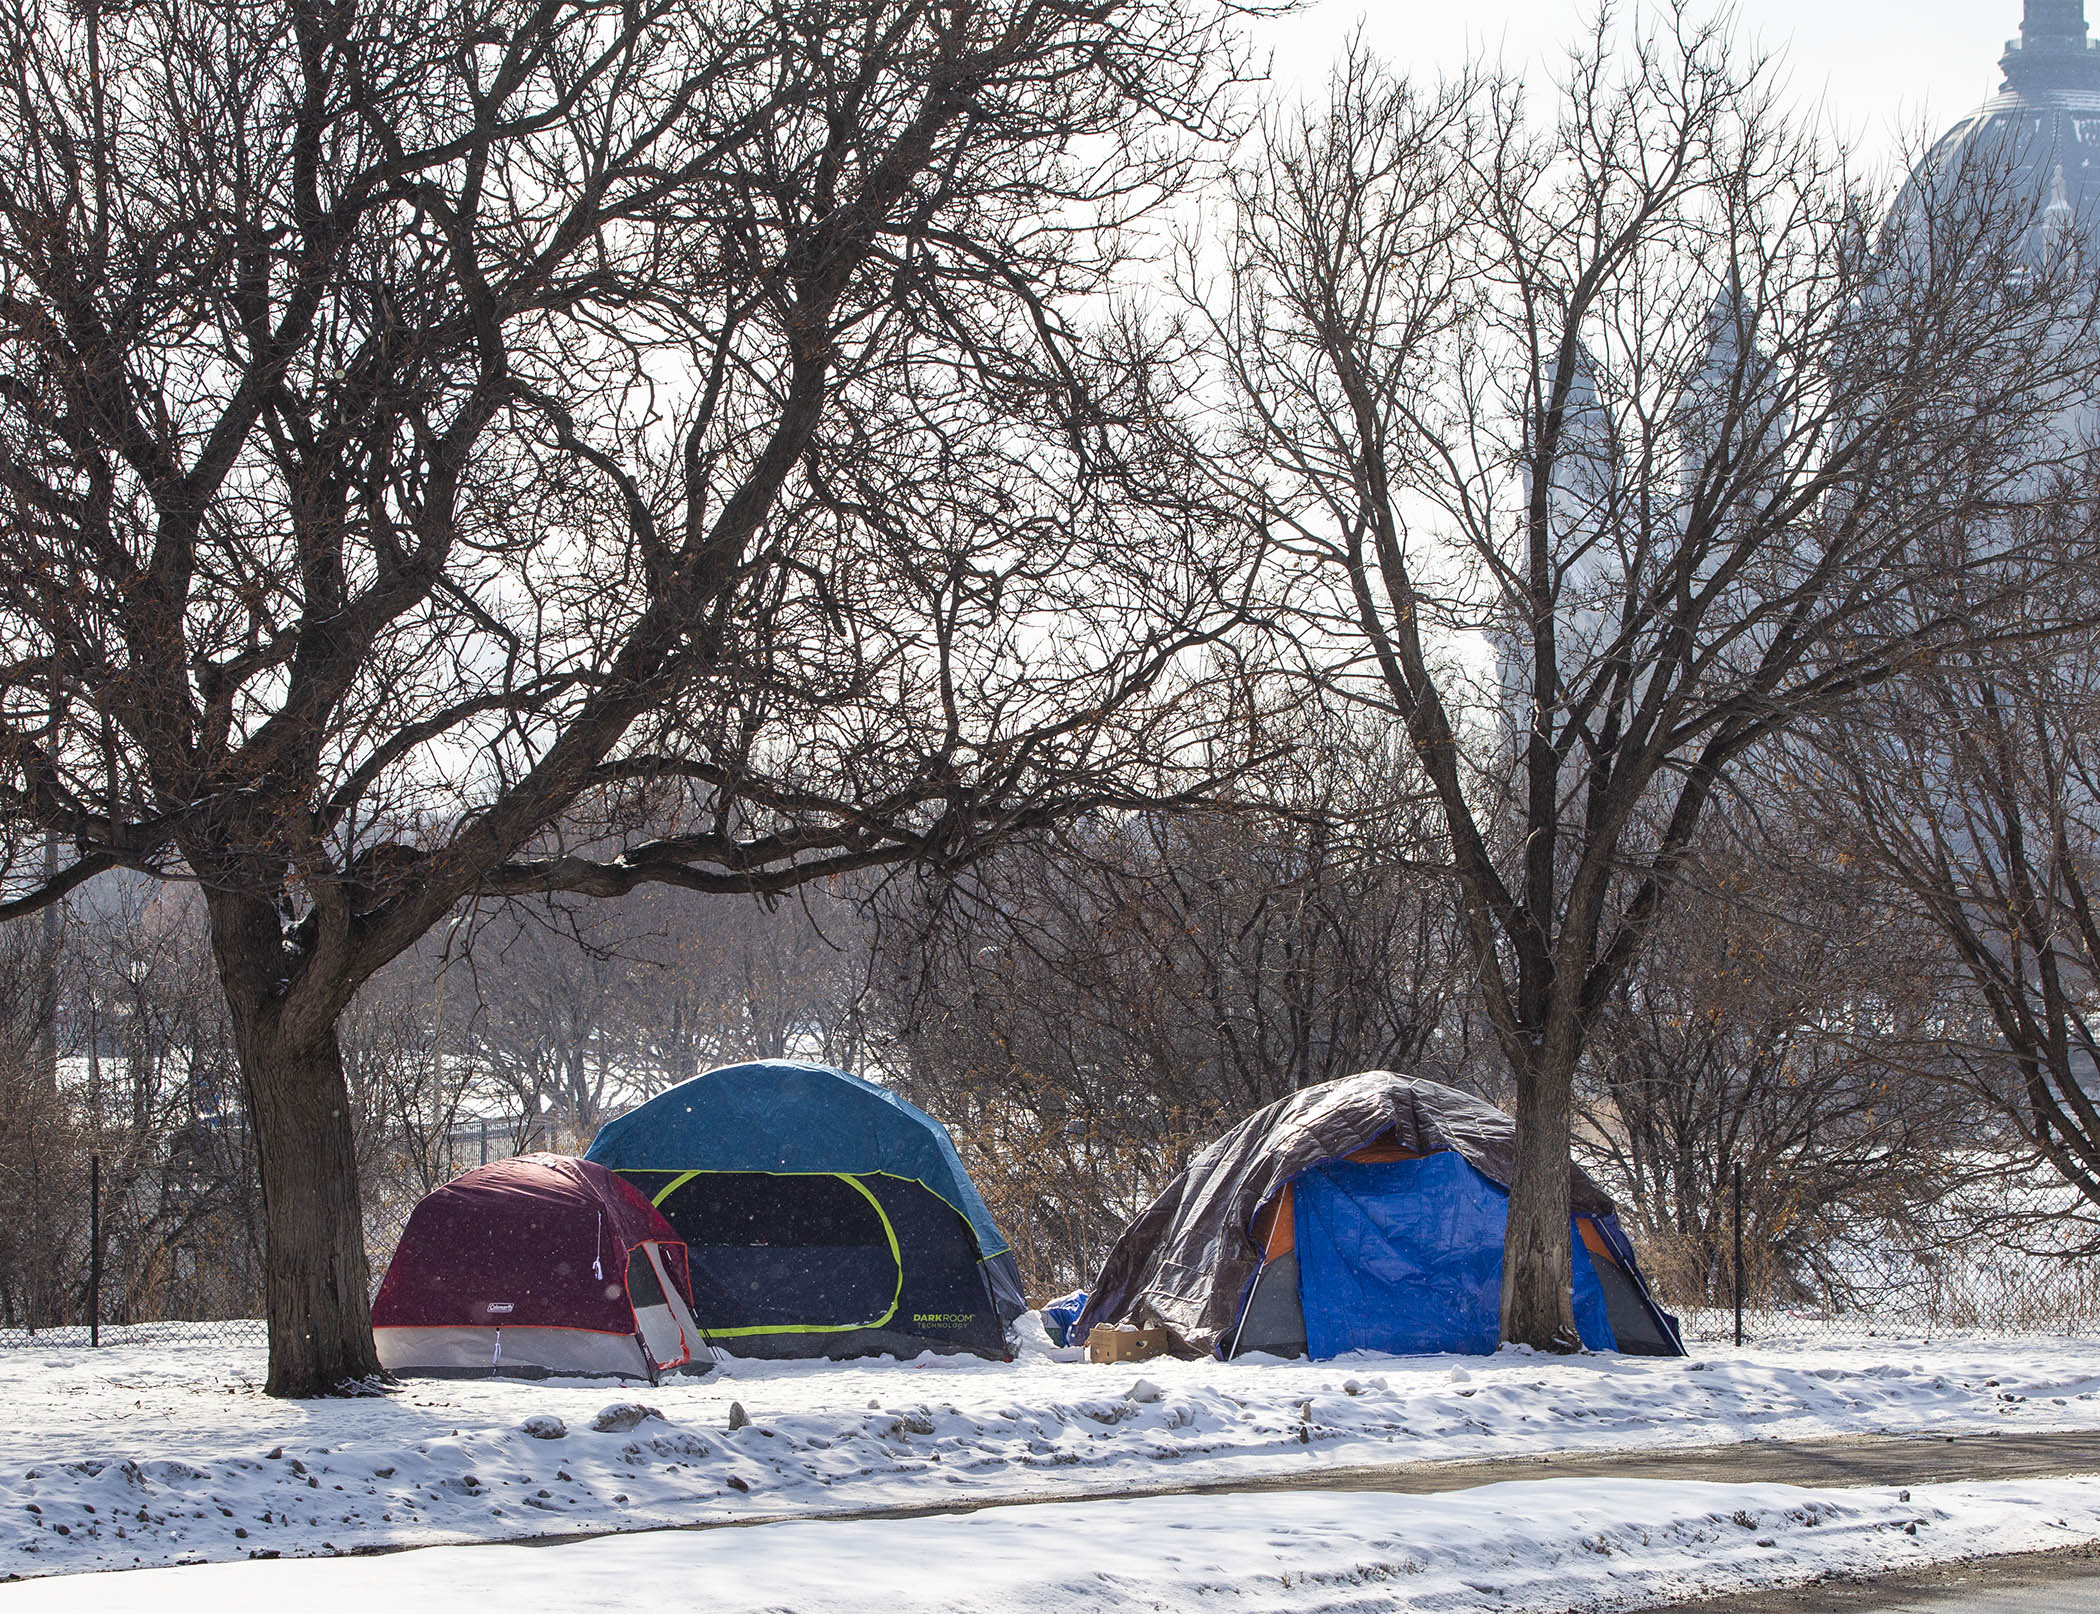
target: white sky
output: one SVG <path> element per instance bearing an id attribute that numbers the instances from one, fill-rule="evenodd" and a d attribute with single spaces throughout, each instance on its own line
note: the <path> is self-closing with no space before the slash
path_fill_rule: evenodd
<path id="1" fill-rule="evenodd" d="M 1739 0 L 1733 7 L 1744 39 L 1783 54 L 1792 91 L 1804 107 L 1820 107 L 1834 130 L 1874 157 L 1892 155 L 1900 138 L 1927 124 L 1935 134 L 1993 93 L 2001 80 L 1995 64 L 2020 27 L 2021 0 Z M 1307 12 L 1259 27 L 1257 34 L 1274 52 L 1277 78 L 1292 87 L 1316 88 L 1339 42 L 1360 18 L 1373 48 L 1393 66 L 1432 72 L 1483 54 L 1537 74 L 1550 75 L 1592 11 L 1592 0 L 1321 0 Z"/>

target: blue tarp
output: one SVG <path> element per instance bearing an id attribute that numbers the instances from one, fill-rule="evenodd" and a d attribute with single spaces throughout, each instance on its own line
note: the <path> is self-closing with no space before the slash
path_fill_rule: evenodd
<path id="1" fill-rule="evenodd" d="M 1387 1163 L 1330 1162 L 1301 1173 L 1293 1187 L 1294 1231 L 1309 1356 L 1319 1360 L 1358 1349 L 1399 1354 L 1446 1352 L 1489 1354 L 1497 1348 L 1507 1193 L 1454 1152 L 1440 1152 L 1421 1159 Z M 1615 1350 L 1601 1286 L 1589 1257 L 1572 1226 L 1574 1311 L 1582 1343 L 1593 1350 Z"/>
<path id="2" fill-rule="evenodd" d="M 1083 1290 L 1078 1290 L 1064 1297 L 1043 1303 L 1039 1313 L 1046 1334 L 1055 1345 L 1062 1347 L 1070 1344 L 1070 1330 L 1085 1306 L 1088 1294 Z"/>
<path id="3" fill-rule="evenodd" d="M 794 1173 L 887 1174 L 919 1182 L 947 1202 L 972 1225 L 983 1258 L 997 1257 L 1009 1248 L 969 1178 L 944 1127 L 905 1100 L 859 1077 L 832 1068 L 791 1061 L 761 1061 L 720 1068 L 691 1078 L 601 1128 L 584 1158 L 614 1169 Z"/>

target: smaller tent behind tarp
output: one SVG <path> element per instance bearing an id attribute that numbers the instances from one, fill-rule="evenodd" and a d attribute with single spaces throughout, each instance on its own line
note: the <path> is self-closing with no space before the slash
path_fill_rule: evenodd
<path id="1" fill-rule="evenodd" d="M 1387 1072 L 1368 1072 L 1309 1088 L 1258 1111 L 1204 1150 L 1125 1231 L 1111 1251 L 1070 1336 L 1077 1342 L 1099 1321 L 1165 1326 L 1189 1354 L 1333 1357 L 1349 1351 L 1489 1353 L 1496 1349 L 1509 1172 L 1514 1162 L 1514 1122 L 1499 1109 L 1443 1084 Z M 1578 1330 L 1586 1346 L 1634 1354 L 1683 1355 L 1676 1324 L 1652 1301 L 1607 1194 L 1579 1168 L 1573 1172 L 1572 1286 Z"/>
<path id="2" fill-rule="evenodd" d="M 473 1169 L 425 1196 L 412 1212 L 373 1305 L 373 1327 L 381 1364 L 396 1374 L 436 1376 L 627 1376 L 655 1380 L 662 1371 L 690 1364 L 704 1344 L 691 1315 L 687 1251 L 663 1217 L 614 1173 L 581 1159 L 532 1153 Z"/>
<path id="3" fill-rule="evenodd" d="M 688 1245 L 696 1314 L 710 1341 L 739 1354 L 777 1358 L 963 1352 L 1005 1358 L 1007 1326 L 1025 1309 L 1014 1259 L 941 1123 L 884 1088 L 841 1070 L 793 1061 L 760 1061 L 705 1071 L 602 1127 L 586 1155 L 641 1190 Z"/>

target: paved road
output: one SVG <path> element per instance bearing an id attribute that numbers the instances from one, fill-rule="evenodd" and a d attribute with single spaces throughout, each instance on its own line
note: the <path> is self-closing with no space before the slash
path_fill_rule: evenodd
<path id="1" fill-rule="evenodd" d="M 1314 1488 L 1429 1493 L 1522 1478 L 1677 1478 L 1745 1483 L 1773 1482 L 1830 1487 L 2000 1480 L 2100 1470 L 2100 1437 L 2087 1433 L 2009 1433 L 1948 1438 L 1862 1437 L 1812 1441 L 1760 1441 L 1727 1447 L 1598 1456 L 1561 1455 L 1511 1461 L 1345 1471 L 1219 1489 Z M 1679 1605 L 1653 1614 L 2100 1614 L 2100 1547 L 1948 1565 L 1870 1582 L 1827 1582 L 1790 1591 Z"/>
<path id="2" fill-rule="evenodd" d="M 1867 1582 L 1825 1582 L 1785 1592 L 1755 1593 L 1649 1611 L 1653 1614 L 2093 1614 L 2100 1609 L 2100 1548 L 2082 1547 L 2059 1553 L 2026 1555 L 1952 1564 Z"/>
<path id="3" fill-rule="evenodd" d="M 897 1506 L 820 1512 L 774 1512 L 667 1527 L 690 1530 L 753 1528 L 798 1519 L 863 1520 L 968 1513 L 1021 1505 L 1083 1503 L 1151 1496 L 1221 1495 L 1268 1491 L 1337 1490 L 1429 1495 L 1509 1481 L 1575 1478 L 1673 1478 L 1730 1483 L 1780 1483 L 1830 1487 L 1977 1481 L 2100 1472 L 2100 1432 L 1966 1434 L 1959 1437 L 1856 1436 L 1804 1441 L 1759 1440 L 1722 1446 L 1350 1467 L 1312 1467 L 1288 1473 L 1122 1488 L 1089 1489 L 1079 1486 L 986 1499 L 951 1498 Z M 509 1540 L 511 1545 L 552 1546 L 625 1531 L 553 1532 Z M 359 1556 L 416 1549 L 406 1547 L 357 1548 Z"/>
<path id="4" fill-rule="evenodd" d="M 2100 1471 L 2100 1434 L 2076 1433 L 2005 1433 L 1948 1437 L 1861 1436 L 1809 1441 L 1756 1441 L 1726 1446 L 1594 1455 L 1567 1454 L 1473 1462 L 1442 1462 L 1328 1470 L 1153 1488 L 1143 1495 L 1327 1490 L 1435 1494 L 1506 1481 L 1577 1478 L 1655 1478 L 1833 1487 L 1975 1482 Z M 1826 1582 L 1790 1591 L 1671 1606 L 1650 1614 L 2100 1614 L 2100 1547 L 1947 1565 L 1872 1582 Z M 951 1501 L 931 1507 L 872 1514 L 972 1511 Z M 1101 1500 L 1068 1494 L 1039 1500 Z"/>
<path id="5" fill-rule="evenodd" d="M 1296 1472 L 1086 1494 L 1073 1490 L 975 1503 L 949 1498 L 936 1503 L 832 1514 L 774 1515 L 704 1523 L 688 1529 L 731 1532 L 781 1519 L 905 1519 L 931 1514 L 967 1514 L 1029 1502 L 1078 1503 L 1133 1497 L 1320 1490 L 1429 1494 L 1522 1480 L 1621 1478 L 1790 1483 L 1814 1487 L 1921 1485 L 1945 1481 L 1985 1481 L 2100 1471 L 2100 1432 L 1966 1434 L 1953 1438 L 1868 1436 L 1809 1441 L 1756 1441 L 1724 1446 L 1589 1455 L 1561 1454 L 1490 1461 L 1422 1463 L 1351 1469 L 1322 1468 L 1315 1454 Z M 1676 1606 L 1671 1614 L 2068 1614 L 2100 1614 L 2100 1548 L 1953 1565 L 1870 1584 L 1826 1583 L 1794 1591 Z M 553 1547 L 601 1532 L 517 1540 L 512 1545 Z M 667 1541 L 679 1531 L 645 1532 Z"/>
<path id="6" fill-rule="evenodd" d="M 1936 1437 L 1863 1436 L 1803 1441 L 1756 1441 L 1726 1446 L 1597 1455 L 1567 1454 L 1476 1462 L 1443 1462 L 1350 1469 L 1190 1486 L 1191 1493 L 1324 1489 L 1430 1494 L 1510 1480 L 1577 1478 L 1676 1478 L 1733 1483 L 1779 1483 L 1833 1487 L 1997 1480 L 2100 1471 L 2100 1433 L 2014 1433 Z"/>

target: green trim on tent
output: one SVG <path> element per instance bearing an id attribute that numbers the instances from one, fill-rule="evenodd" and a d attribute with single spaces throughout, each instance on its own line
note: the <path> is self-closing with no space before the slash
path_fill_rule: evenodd
<path id="1" fill-rule="evenodd" d="M 692 1179 L 702 1174 L 699 1170 L 689 1170 L 678 1176 L 651 1199 L 652 1207 L 660 1209 L 665 1199 Z"/>
<path id="2" fill-rule="evenodd" d="M 872 1205 L 883 1229 L 898 1279 L 888 1308 L 873 1321 L 831 1325 L 755 1325 L 725 1328 L 701 1327 L 707 1338 L 727 1338 L 766 1335 L 841 1333 L 883 1327 L 897 1315 L 904 1286 L 903 1257 L 895 1229 L 881 1203 L 855 1174 L 832 1172 L 750 1172 L 696 1169 L 683 1172 L 653 1198 L 651 1204 L 660 1209 L 665 1199 L 687 1183 L 702 1175 L 804 1177 L 833 1177 L 848 1184 Z M 946 1204 L 945 1198 L 923 1183 L 918 1184 Z M 872 1176 L 895 1176 L 878 1172 L 864 1174 Z M 917 1183 L 918 1179 L 894 1178 Z"/>
<path id="3" fill-rule="evenodd" d="M 939 1122 L 889 1089 L 835 1068 L 793 1060 L 764 1060 L 724 1066 L 690 1078 L 601 1127 L 584 1158 L 621 1171 L 681 1171 L 696 1166 L 716 1170 L 891 1175 L 929 1187 L 970 1223 L 980 1257 L 991 1258 L 1011 1251 L 967 1173 L 948 1133 Z"/>

